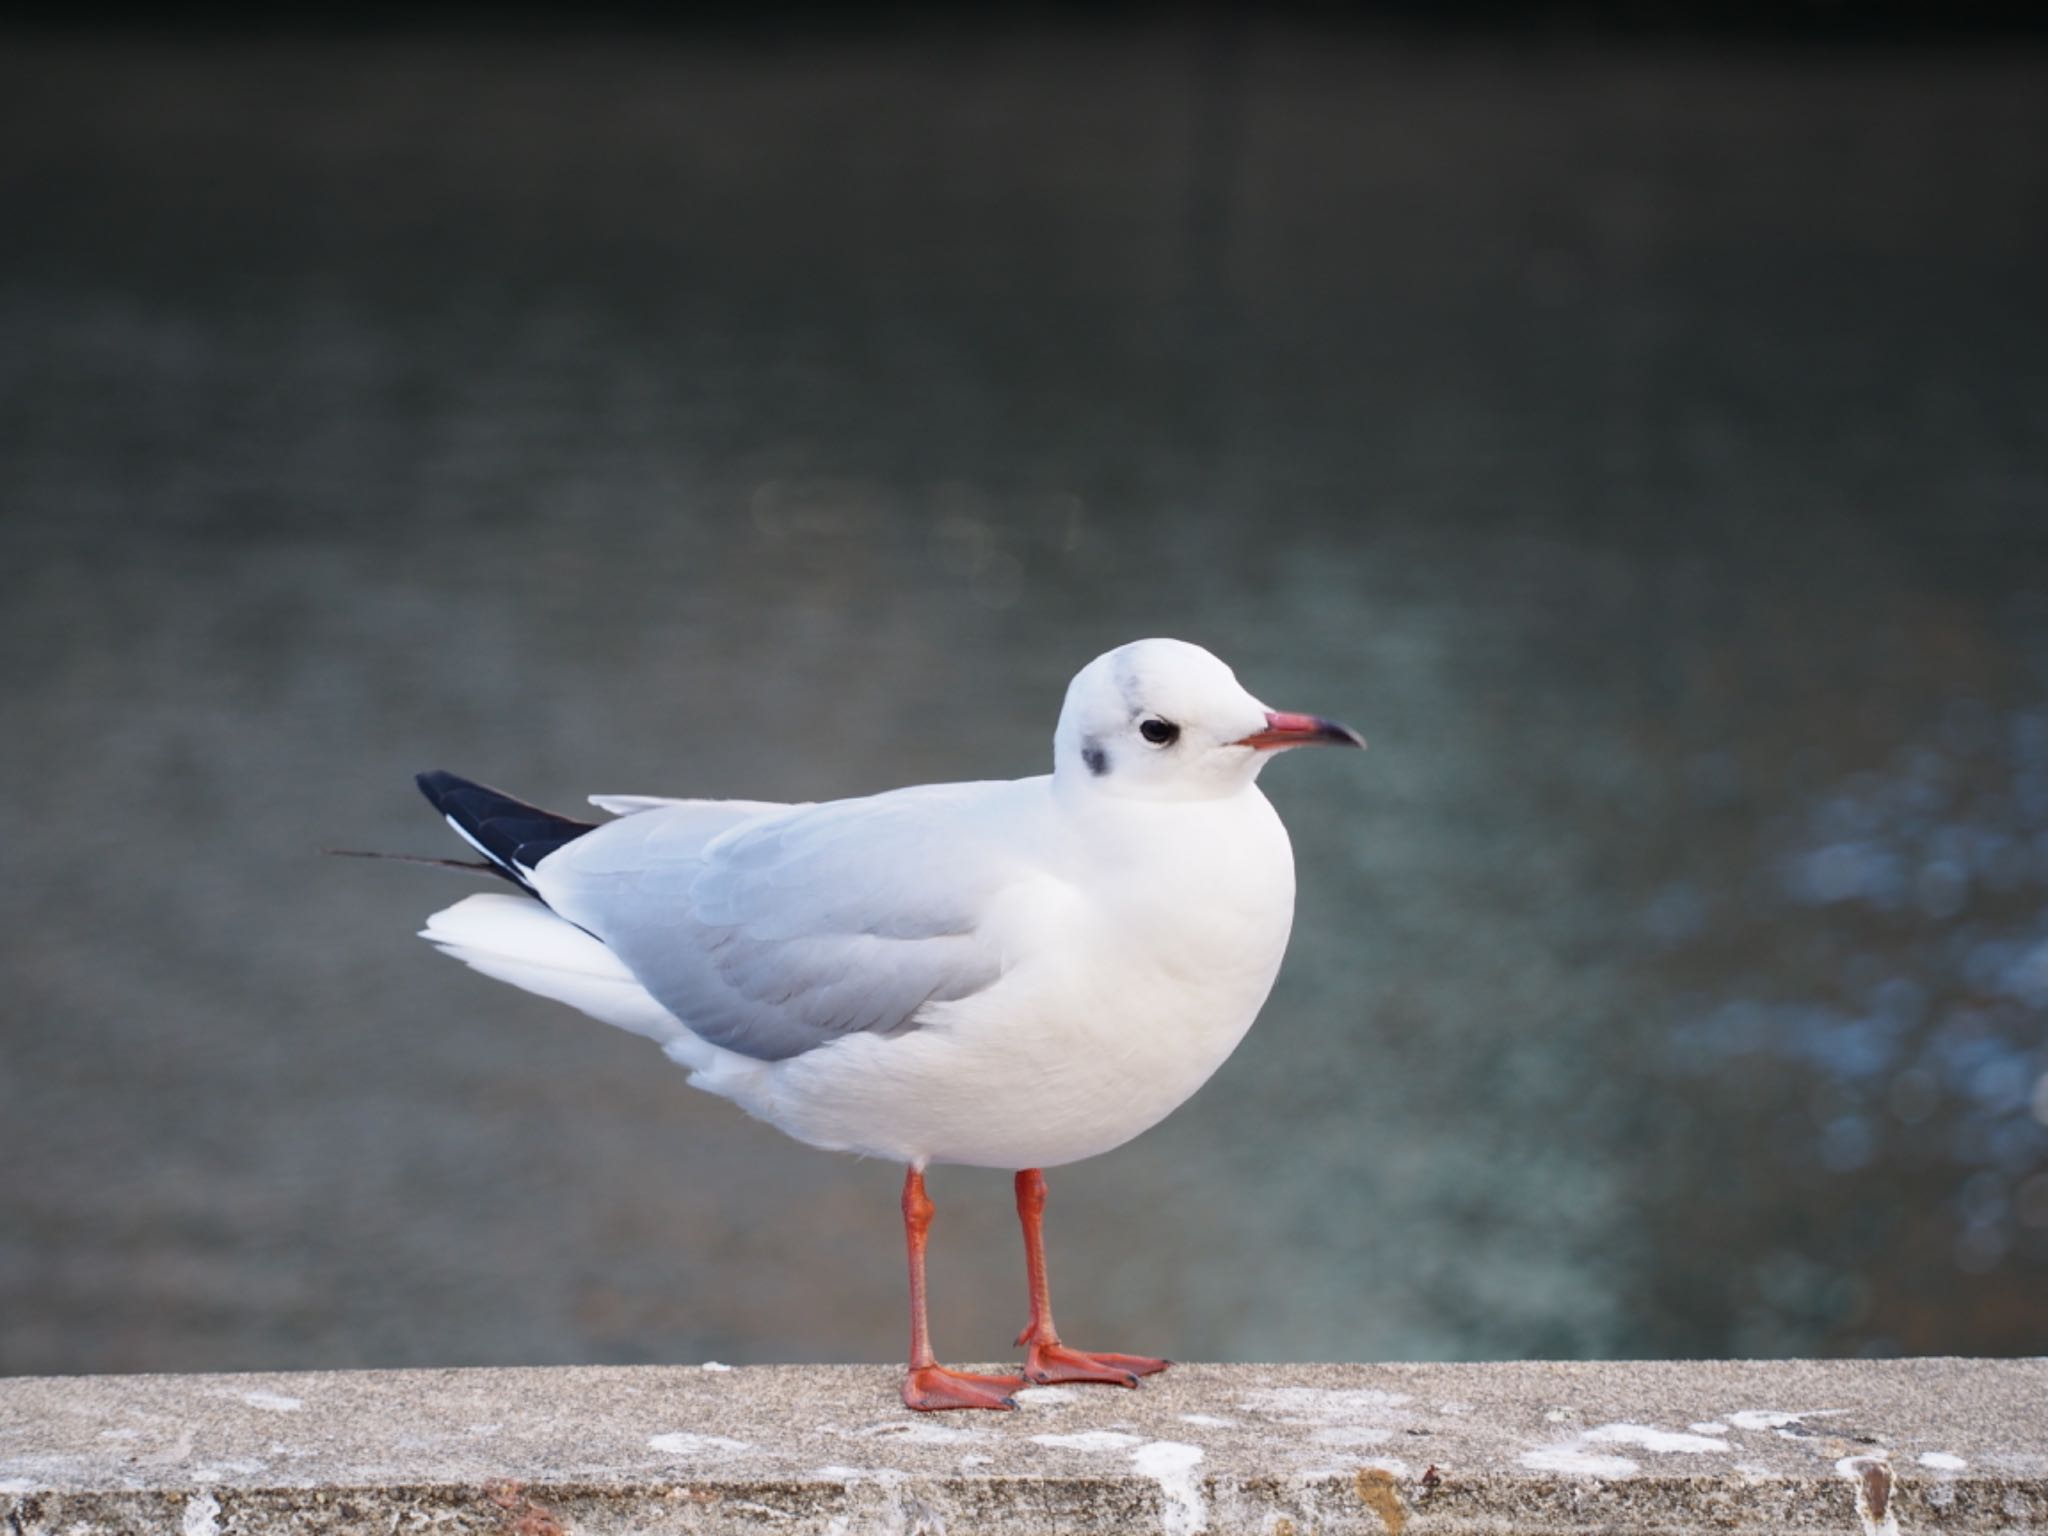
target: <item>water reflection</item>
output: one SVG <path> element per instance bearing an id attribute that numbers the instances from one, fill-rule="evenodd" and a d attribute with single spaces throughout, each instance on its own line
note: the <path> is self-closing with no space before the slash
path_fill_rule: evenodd
<path id="1" fill-rule="evenodd" d="M 1911 1187 L 1942 1196 L 1921 1218 L 1946 1236 L 1955 1268 L 1971 1276 L 1993 1275 L 2018 1243 L 2037 1253 L 2048 1221 L 2048 1054 L 2041 1029 L 2048 979 L 2048 711 L 2037 705 L 2004 711 L 1967 697 L 1950 702 L 1930 735 L 1895 749 L 1885 769 L 1859 771 L 1796 818 L 1777 864 L 1779 899 L 1770 915 L 1785 941 L 1804 943 L 1825 990 L 1731 996 L 1676 1024 L 1669 1039 L 1672 1066 L 1691 1077 L 1724 1078 L 1744 1058 L 1763 1057 L 1800 1078 L 1810 1101 L 1806 1122 L 1785 1127 L 1780 1155 L 1836 1175 L 1916 1175 Z M 1849 1335 L 1863 1348 L 1896 1348 L 1899 1341 L 1857 1317 Z M 1881 1186 L 1835 1191 L 1839 1198 L 1885 1199 Z"/>
<path id="2" fill-rule="evenodd" d="M 0 1107 L 15 1176 L 0 1182 L 0 1370 L 884 1355 L 901 1329 L 893 1171 L 800 1150 L 688 1089 L 639 1042 L 476 981 L 410 938 L 446 877 L 316 861 L 320 844 L 442 845 L 407 776 L 438 762 L 565 805 L 589 789 L 808 797 L 1039 768 L 1067 676 L 1096 650 L 1146 632 L 1204 641 L 1265 695 L 1355 720 L 1375 744 L 1360 766 L 1283 762 L 1268 779 L 1300 851 L 1301 921 L 1270 1012 L 1212 1089 L 1152 1136 L 1052 1184 L 1064 1319 L 1077 1335 L 1218 1358 L 2046 1350 L 2048 571 L 2039 541 L 2040 165 L 2048 92 L 2014 60 L 1788 62 L 1300 36 L 1250 26 L 1229 55 L 1177 31 L 1054 37 L 1031 49 L 615 47 L 458 56 L 399 42 L 177 50 L 37 44 L 0 59 L 0 169 L 21 219 L 0 258 L 0 574 L 9 880 L 0 886 Z M 1003 1181 L 942 1171 L 933 1276 L 941 1350 L 971 1360 L 1014 1335 L 1021 1286 Z"/>

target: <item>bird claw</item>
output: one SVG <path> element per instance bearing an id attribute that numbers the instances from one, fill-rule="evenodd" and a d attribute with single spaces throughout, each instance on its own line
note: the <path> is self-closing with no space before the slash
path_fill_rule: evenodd
<path id="1" fill-rule="evenodd" d="M 1140 1377 L 1164 1371 L 1171 1362 L 1164 1359 L 1115 1353 L 1089 1353 L 1056 1343 L 1034 1343 L 1030 1347 L 1024 1368 L 1025 1377 L 1034 1385 L 1073 1384 L 1105 1384 L 1136 1388 Z"/>
<path id="2" fill-rule="evenodd" d="M 1010 1394 L 1027 1384 L 1021 1377 L 981 1375 L 950 1370 L 938 1364 L 910 1369 L 903 1383 L 901 1394 L 906 1407 L 919 1411 L 936 1411 L 954 1409 L 1014 1410 L 1017 1405 Z"/>

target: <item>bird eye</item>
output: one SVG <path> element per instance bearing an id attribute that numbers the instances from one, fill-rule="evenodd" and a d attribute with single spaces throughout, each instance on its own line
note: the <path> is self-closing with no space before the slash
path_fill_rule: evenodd
<path id="1" fill-rule="evenodd" d="M 1177 739 L 1181 731 L 1177 724 L 1155 717 L 1143 720 L 1140 726 L 1141 735 L 1150 743 L 1161 746 L 1169 745 Z"/>

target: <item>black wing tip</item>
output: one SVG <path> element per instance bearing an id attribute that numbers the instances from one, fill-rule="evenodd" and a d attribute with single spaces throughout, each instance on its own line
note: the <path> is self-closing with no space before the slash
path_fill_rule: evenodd
<path id="1" fill-rule="evenodd" d="M 415 783 L 421 792 L 436 809 L 443 809 L 444 801 L 450 794 L 466 789 L 480 789 L 485 787 L 445 770 L 435 769 L 415 773 Z"/>
<path id="2" fill-rule="evenodd" d="M 434 769 L 415 774 L 415 782 L 429 803 L 508 878 L 530 890 L 530 868 L 549 853 L 591 831 L 598 825 L 551 813 L 507 794 L 445 770 Z"/>

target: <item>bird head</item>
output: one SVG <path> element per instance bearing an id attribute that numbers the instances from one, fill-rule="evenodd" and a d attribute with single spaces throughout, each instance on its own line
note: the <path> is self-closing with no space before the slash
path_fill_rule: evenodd
<path id="1" fill-rule="evenodd" d="M 1270 709 L 1241 686 L 1231 669 L 1206 649 L 1175 639 L 1146 639 L 1124 645 L 1093 660 L 1070 683 L 1055 735 L 1055 779 L 1113 795 L 1160 800 L 1214 799 L 1234 793 L 1251 783 L 1276 752 L 1308 745 L 1366 746 L 1358 733 L 1331 720 Z"/>

